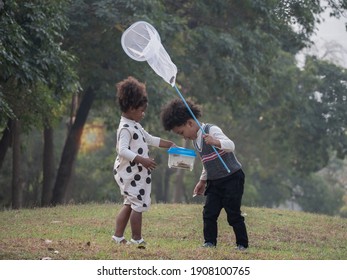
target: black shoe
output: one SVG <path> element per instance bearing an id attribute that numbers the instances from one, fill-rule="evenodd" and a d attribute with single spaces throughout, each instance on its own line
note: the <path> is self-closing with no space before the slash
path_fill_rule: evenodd
<path id="1" fill-rule="evenodd" d="M 216 245 L 210 242 L 205 242 L 202 247 L 207 248 L 215 248 L 216 246 Z"/>
<path id="2" fill-rule="evenodd" d="M 245 247 L 242 245 L 237 245 L 235 249 L 239 251 L 243 251 L 247 250 L 247 247 Z"/>

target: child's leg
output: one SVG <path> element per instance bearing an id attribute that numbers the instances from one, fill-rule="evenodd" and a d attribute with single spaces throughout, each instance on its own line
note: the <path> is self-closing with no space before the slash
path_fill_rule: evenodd
<path id="1" fill-rule="evenodd" d="M 220 195 L 218 190 L 218 186 L 214 185 L 213 182 L 208 182 L 208 186 L 206 192 L 206 199 L 203 211 L 203 224 L 204 222 L 203 230 L 205 243 L 212 243 L 213 245 L 217 245 L 217 240 L 218 232 L 217 221 L 221 211 L 222 207 L 222 203 Z"/>
<path id="2" fill-rule="evenodd" d="M 229 191 L 224 195 L 223 205 L 225 209 L 227 214 L 227 218 L 229 225 L 233 227 L 233 230 L 235 234 L 236 240 L 236 244 L 244 246 L 246 249 L 248 246 L 248 238 L 246 226 L 244 221 L 244 217 L 241 214 L 241 204 L 244 188 L 244 174 L 241 170 L 232 176 L 232 180 L 230 180 L 229 185 Z"/>
<path id="3" fill-rule="evenodd" d="M 124 205 L 118 214 L 118 215 L 116 219 L 115 236 L 118 237 L 123 237 L 125 229 L 129 220 L 132 210 L 130 205 Z"/>
<path id="4" fill-rule="evenodd" d="M 130 222 L 132 233 L 132 239 L 136 240 L 140 240 L 142 237 L 142 212 L 137 212 L 133 210 L 131 212 L 130 218 Z"/>

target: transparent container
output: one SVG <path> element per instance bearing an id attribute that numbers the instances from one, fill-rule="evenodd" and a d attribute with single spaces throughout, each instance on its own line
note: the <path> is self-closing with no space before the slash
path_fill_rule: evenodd
<path id="1" fill-rule="evenodd" d="M 169 168 L 173 168 L 186 169 L 192 171 L 193 169 L 194 162 L 196 157 L 196 154 L 194 150 L 184 148 L 180 147 L 171 147 L 168 151 L 169 156 L 168 163 Z"/>

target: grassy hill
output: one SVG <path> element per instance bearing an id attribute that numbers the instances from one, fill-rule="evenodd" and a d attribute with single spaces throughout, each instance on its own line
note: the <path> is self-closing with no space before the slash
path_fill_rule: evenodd
<path id="1" fill-rule="evenodd" d="M 234 236 L 231 229 L 227 224 L 225 213 L 221 214 L 219 221 L 219 232 L 218 247 L 214 249 L 202 248 L 202 205 L 192 204 L 154 204 L 149 212 L 144 214 L 143 225 L 143 235 L 148 245 L 145 250 L 140 250 L 131 246 L 123 246 L 115 244 L 111 241 L 115 217 L 121 205 L 117 204 L 88 204 L 62 206 L 51 208 L 26 209 L 0 212 L 0 259 L 41 259 L 46 258 L 75 260 L 96 259 L 151 259 L 155 260 L 162 259 L 166 260 L 205 259 L 276 260 L 299 259 L 330 260 L 347 259 L 347 219 L 282 210 L 259 208 L 243 208 L 247 223 L 250 242 L 250 247 L 245 253 L 234 250 Z M 130 237 L 129 228 L 125 236 Z"/>

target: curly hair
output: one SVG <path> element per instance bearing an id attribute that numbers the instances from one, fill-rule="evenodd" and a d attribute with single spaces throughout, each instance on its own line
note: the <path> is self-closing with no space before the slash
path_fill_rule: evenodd
<path id="1" fill-rule="evenodd" d="M 128 78 L 116 84 L 116 88 L 118 101 L 120 108 L 122 112 L 126 112 L 130 109 L 136 109 L 148 103 L 146 88 L 145 84 L 140 82 L 136 78 L 129 76 Z"/>
<path id="2" fill-rule="evenodd" d="M 189 119 L 192 119 L 192 116 L 188 109 L 184 103 L 181 99 L 174 99 L 164 106 L 161 111 L 161 120 L 165 130 L 170 131 L 175 127 L 185 125 Z M 202 116 L 202 112 L 201 107 L 190 100 L 186 100 L 187 104 L 197 119 Z"/>

